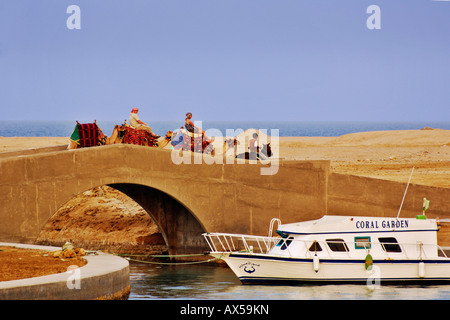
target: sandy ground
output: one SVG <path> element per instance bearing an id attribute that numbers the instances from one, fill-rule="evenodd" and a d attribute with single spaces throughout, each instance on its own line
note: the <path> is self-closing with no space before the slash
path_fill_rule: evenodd
<path id="1" fill-rule="evenodd" d="M 414 165 L 414 172 L 410 183 L 450 188 L 450 130 L 435 130 L 386 131 L 350 134 L 337 137 L 302 137 L 280 138 L 280 157 L 289 160 L 331 160 L 331 172 L 364 176 L 396 181 L 407 182 Z"/>
<path id="2" fill-rule="evenodd" d="M 338 137 L 280 137 L 279 142 L 279 157 L 285 160 L 330 160 L 332 172 L 364 176 L 396 181 L 407 182 L 413 165 L 415 169 L 410 183 L 450 188 L 450 130 L 428 129 L 424 130 L 384 131 L 349 134 Z M 61 246 L 68 240 L 76 246 L 91 250 L 102 250 L 106 252 L 142 254 L 158 254 L 166 252 L 163 239 L 156 226 L 146 212 L 131 199 L 116 190 L 103 186 L 86 192 L 76 197 L 57 212 L 47 224 L 36 243 Z M 68 137 L 0 137 L 0 152 L 13 151 L 68 144 Z M 12 260 L 7 260 L 3 250 L 0 261 L 12 266 Z M 61 267 L 57 272 L 65 272 L 68 267 Z M 443 231 L 450 228 L 443 223 Z M 22 260 L 26 257 L 22 254 Z M 4 273 L 0 270 L 0 275 Z"/>
<path id="3" fill-rule="evenodd" d="M 58 273 L 62 273 L 68 271 L 69 266 L 75 266 L 80 267 L 86 264 L 86 261 L 79 257 L 62 259 L 53 257 L 53 253 L 41 250 L 21 249 L 10 247 L 0 247 L 0 281 L 5 281 L 22 279 Z"/>
<path id="4" fill-rule="evenodd" d="M 68 137 L 0 137 L 0 152 L 7 152 L 23 150 L 29 149 L 61 145 L 66 145 L 70 142 Z"/>

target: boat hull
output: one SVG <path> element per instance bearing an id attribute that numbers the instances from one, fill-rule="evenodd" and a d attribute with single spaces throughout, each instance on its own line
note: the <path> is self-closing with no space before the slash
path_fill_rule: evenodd
<path id="1" fill-rule="evenodd" d="M 377 285 L 383 283 L 409 283 L 430 284 L 445 283 L 450 284 L 450 259 L 420 260 L 374 260 L 372 266 L 366 269 L 365 260 L 357 259 L 324 259 L 315 264 L 313 259 L 300 259 L 267 255 L 239 254 L 222 254 L 221 258 L 226 262 L 243 284 L 274 284 L 297 283 L 325 284 L 338 283 L 357 283 L 371 285 Z"/>

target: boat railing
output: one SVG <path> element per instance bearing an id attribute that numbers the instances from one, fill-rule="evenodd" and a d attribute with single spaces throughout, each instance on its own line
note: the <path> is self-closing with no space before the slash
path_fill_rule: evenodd
<path id="1" fill-rule="evenodd" d="M 446 257 L 444 258 L 448 258 L 446 253 L 445 252 L 445 251 L 442 247 L 438 245 L 437 248 L 438 246 L 438 255 L 441 254 L 441 256 Z"/>
<path id="2" fill-rule="evenodd" d="M 203 235 L 210 248 L 211 252 L 244 252 L 252 254 L 267 254 L 275 246 L 279 247 L 290 257 L 299 257 L 299 253 L 302 257 L 312 258 L 317 252 L 311 249 L 315 242 L 320 246 L 322 254 L 330 257 L 343 254 L 349 257 L 355 253 L 355 250 L 351 250 L 348 246 L 355 246 L 356 242 L 345 242 L 345 250 L 337 252 L 330 249 L 330 244 L 344 244 L 340 241 L 330 241 L 332 240 L 321 241 L 275 237 L 246 235 L 223 233 L 205 233 Z M 438 255 L 447 258 L 447 256 L 444 251 L 440 246 L 433 244 L 425 244 L 419 242 L 415 243 L 398 243 L 401 252 L 392 252 L 378 249 L 376 252 L 383 254 L 385 259 L 397 259 L 402 258 L 413 259 L 421 259 L 434 258 Z M 369 253 L 377 246 L 382 247 L 382 243 L 372 242 L 360 250 Z M 292 246 L 293 242 L 300 242 L 303 249 L 299 251 L 299 246 Z M 357 245 L 362 245 L 359 241 Z"/>
<path id="3" fill-rule="evenodd" d="M 210 248 L 212 252 L 236 252 L 261 253 L 268 253 L 270 250 L 280 239 L 279 237 L 253 236 L 249 235 L 245 235 L 222 233 L 205 233 L 203 235 Z"/>

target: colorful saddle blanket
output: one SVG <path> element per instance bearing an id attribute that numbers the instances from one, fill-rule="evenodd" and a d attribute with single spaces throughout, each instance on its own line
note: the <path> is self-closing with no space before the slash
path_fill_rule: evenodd
<path id="1" fill-rule="evenodd" d="M 195 135 L 194 137 L 190 137 L 187 133 L 183 133 L 183 142 L 181 147 L 183 151 L 189 151 L 210 154 L 214 151 L 214 149 L 213 145 L 203 139 L 203 136 L 201 136 Z"/>
<path id="2" fill-rule="evenodd" d="M 144 130 L 140 130 L 134 129 L 130 127 L 125 127 L 124 135 L 123 138 L 122 143 L 140 145 L 147 146 L 157 146 L 157 142 L 150 133 Z"/>
<path id="3" fill-rule="evenodd" d="M 82 148 L 102 145 L 106 143 L 106 137 L 100 129 L 96 123 L 81 124 L 77 122 L 77 124 L 70 138 L 74 142 Z"/>

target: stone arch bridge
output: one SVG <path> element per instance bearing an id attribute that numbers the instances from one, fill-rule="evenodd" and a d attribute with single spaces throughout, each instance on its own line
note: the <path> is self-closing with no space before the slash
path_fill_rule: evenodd
<path id="1" fill-rule="evenodd" d="M 286 223 L 319 218 L 325 214 L 395 216 L 406 185 L 387 181 L 330 173 L 328 161 L 280 161 L 278 172 L 273 175 L 260 175 L 262 164 L 214 164 L 201 163 L 197 164 L 175 164 L 171 157 L 171 151 L 132 145 L 111 145 L 69 151 L 61 146 L 0 154 L 0 241 L 33 243 L 46 223 L 57 210 L 78 194 L 98 186 L 107 185 L 125 193 L 141 205 L 149 214 L 159 227 L 171 254 L 199 253 L 207 249 L 206 244 L 201 236 L 202 232 L 223 232 L 267 235 L 270 220 L 275 217 Z M 446 199 L 450 198 L 450 189 L 445 189 L 411 185 L 403 207 L 402 216 L 413 216 L 421 212 L 422 198 L 433 199 L 434 212 L 444 218 L 450 213 Z"/>

